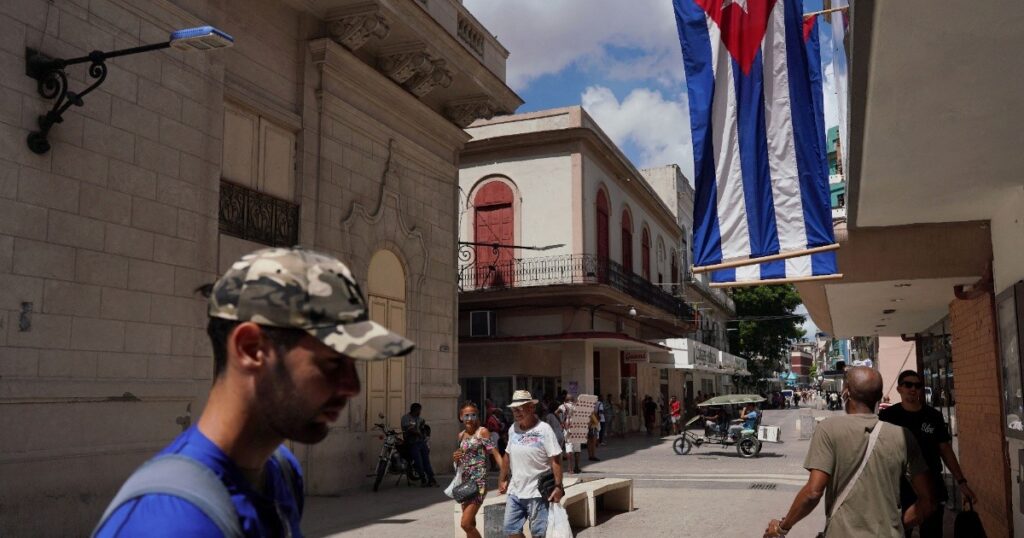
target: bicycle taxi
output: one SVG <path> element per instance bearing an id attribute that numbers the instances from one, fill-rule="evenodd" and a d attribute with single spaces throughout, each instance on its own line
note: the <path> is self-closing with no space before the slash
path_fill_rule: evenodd
<path id="1" fill-rule="evenodd" d="M 686 455 L 695 447 L 704 445 L 735 446 L 739 455 L 745 458 L 757 457 L 765 442 L 781 443 L 781 431 L 777 426 L 761 426 L 762 411 L 756 408 L 756 404 L 766 401 L 762 396 L 754 394 L 732 394 L 711 398 L 697 405 L 705 412 L 690 419 L 683 427 L 683 431 L 673 443 L 673 449 L 677 455 Z M 756 415 L 751 425 L 749 417 L 735 417 L 748 405 L 752 406 Z M 703 436 L 688 429 L 699 421 L 705 422 Z M 715 420 L 707 419 L 715 416 Z"/>

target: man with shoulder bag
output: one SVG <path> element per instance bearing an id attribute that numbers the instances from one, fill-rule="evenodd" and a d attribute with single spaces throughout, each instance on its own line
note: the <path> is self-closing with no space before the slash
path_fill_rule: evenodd
<path id="1" fill-rule="evenodd" d="M 818 536 L 831 537 L 878 537 L 903 538 L 904 528 L 918 525 L 934 510 L 926 464 L 912 434 L 904 428 L 879 421 L 873 411 L 882 395 L 882 380 L 877 371 L 866 367 L 854 367 L 846 371 L 846 386 L 843 396 L 846 415 L 828 418 L 816 427 L 804 464 L 810 474 L 807 482 L 797 495 L 784 518 L 770 520 L 764 537 L 785 536 L 795 524 L 812 512 L 822 497 L 826 500 L 826 529 Z M 900 514 L 900 476 L 908 476 L 918 500 Z"/>
<path id="2" fill-rule="evenodd" d="M 531 535 L 536 538 L 544 537 L 547 527 L 549 501 L 558 503 L 564 494 L 563 479 L 560 457 L 562 450 L 551 427 L 536 416 L 535 409 L 537 402 L 528 391 L 518 390 L 513 395 L 512 402 L 507 406 L 512 409 L 515 422 L 509 429 L 509 439 L 499 480 L 499 492 L 508 494 L 505 508 L 504 535 L 511 537 L 522 537 L 525 524 L 529 523 Z"/>

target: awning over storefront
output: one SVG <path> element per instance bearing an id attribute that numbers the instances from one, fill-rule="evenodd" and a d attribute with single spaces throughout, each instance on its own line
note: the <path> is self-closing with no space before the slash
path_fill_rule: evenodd
<path id="1" fill-rule="evenodd" d="M 595 331 L 591 332 L 578 332 L 543 335 L 496 337 L 481 338 L 477 337 L 460 337 L 459 346 L 468 346 L 505 345 L 518 343 L 525 344 L 553 344 L 584 341 L 588 342 L 596 347 L 607 348 L 614 348 L 624 351 L 647 352 L 647 361 L 641 361 L 654 366 L 665 368 L 673 368 L 675 364 L 669 348 L 659 344 L 638 339 L 623 333 L 617 333 Z"/>

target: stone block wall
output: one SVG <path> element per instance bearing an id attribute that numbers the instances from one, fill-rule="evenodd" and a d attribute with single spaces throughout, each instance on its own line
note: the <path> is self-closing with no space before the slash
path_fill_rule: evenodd
<path id="1" fill-rule="evenodd" d="M 956 382 L 956 412 L 958 420 L 959 460 L 965 476 L 980 500 L 975 509 L 980 515 L 989 536 L 1012 536 L 1009 465 L 1002 426 L 1000 364 L 998 352 L 997 329 L 993 298 L 990 293 L 973 300 L 955 300 L 950 306 L 950 317 L 954 378 Z"/>
<path id="2" fill-rule="evenodd" d="M 205 329 L 205 304 L 192 290 L 216 279 L 221 242 L 217 219 L 225 100 L 249 107 L 297 133 L 296 198 L 300 203 L 300 242 L 338 255 L 347 262 L 364 287 L 371 254 L 380 247 L 393 249 L 408 269 L 408 334 L 419 346 L 406 363 L 408 400 L 422 402 L 440 447 L 455 437 L 457 385 L 455 264 L 457 155 L 468 135 L 349 52 L 331 80 L 357 81 L 375 88 L 357 95 L 331 88 L 309 52 L 309 43 L 325 35 L 323 22 L 278 0 L 179 1 L 163 0 L 26 0 L 0 3 L 0 141 L 0 429 L 0 535 L 86 535 L 124 478 L 201 414 L 211 380 L 212 360 Z M 52 150 L 41 156 L 28 151 L 26 137 L 52 103 L 36 94 L 36 82 L 23 74 L 26 46 L 64 58 L 165 40 L 172 30 L 203 24 L 222 27 L 237 38 L 234 48 L 206 54 L 184 53 L 172 49 L 109 60 L 109 80 L 85 98 L 85 107 L 72 107 L 51 133 Z M 326 441 L 314 449 L 296 448 L 307 474 L 308 493 L 333 493 L 364 486 L 380 445 L 358 417 L 365 404 L 357 400 Z M 68 67 L 73 91 L 87 84 L 84 65 Z M 436 450 L 434 468 L 446 469 L 447 453 Z"/>

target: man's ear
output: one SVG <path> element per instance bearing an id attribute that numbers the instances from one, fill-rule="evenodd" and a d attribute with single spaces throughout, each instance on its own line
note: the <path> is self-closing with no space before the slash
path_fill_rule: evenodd
<path id="1" fill-rule="evenodd" d="M 248 370 L 259 369 L 267 362 L 266 339 L 258 325 L 251 322 L 242 322 L 229 334 L 227 345 L 229 366 Z"/>

